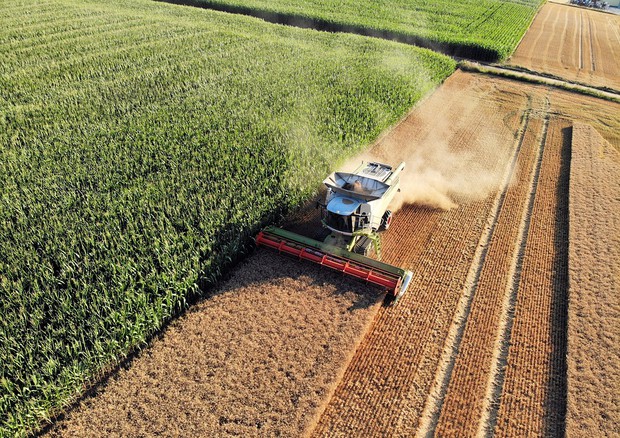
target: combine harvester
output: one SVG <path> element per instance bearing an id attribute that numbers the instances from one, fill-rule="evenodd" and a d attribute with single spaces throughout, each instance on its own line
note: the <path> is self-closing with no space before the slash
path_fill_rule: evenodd
<path id="1" fill-rule="evenodd" d="M 385 288 L 389 291 L 395 304 L 406 291 L 412 278 L 412 272 L 382 262 L 367 256 L 371 250 L 380 259 L 380 237 L 378 232 L 389 229 L 392 218 L 392 212 L 386 208 L 399 190 L 400 175 L 406 163 L 401 163 L 394 171 L 391 166 L 373 162 L 363 164 L 352 173 L 334 172 L 324 180 L 327 190 L 325 203 L 318 202 L 316 207 L 321 209 L 321 222 L 329 234 L 322 242 L 271 226 L 260 232 L 256 238 L 256 244 L 273 248 L 284 253 L 320 264 Z"/>

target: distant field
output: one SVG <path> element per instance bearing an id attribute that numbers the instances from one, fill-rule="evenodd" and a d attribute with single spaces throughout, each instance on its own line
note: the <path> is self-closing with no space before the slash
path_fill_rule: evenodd
<path id="1" fill-rule="evenodd" d="M 574 7 L 555 3 L 546 3 L 532 24 L 530 29 L 517 49 L 508 62 L 513 65 L 551 74 L 573 81 L 620 90 L 620 16 L 591 9 Z"/>
<path id="2" fill-rule="evenodd" d="M 323 175 L 337 162 L 364 147 L 453 71 L 456 64 L 446 57 L 404 45 L 350 35 L 335 35 L 271 25 L 254 19 L 139 0 L 105 2 L 58 0 L 37 4 L 10 0 L 2 5 L 0 17 L 0 211 L 0 435 L 25 433 L 65 406 L 84 389 L 84 383 L 144 341 L 205 285 L 216 279 L 259 225 L 298 204 L 314 190 Z"/>
<path id="3" fill-rule="evenodd" d="M 489 61 L 504 59 L 512 53 L 531 22 L 542 0 L 466 0 L 457 2 L 441 0 L 431 2 L 420 0 L 389 0 L 385 1 L 363 0 L 345 0 L 336 2 L 323 0 L 169 0 L 173 2 L 197 5 L 258 15 L 297 24 L 306 20 L 315 20 L 320 27 L 337 29 L 342 28 L 358 32 L 411 42 L 458 56 Z"/>

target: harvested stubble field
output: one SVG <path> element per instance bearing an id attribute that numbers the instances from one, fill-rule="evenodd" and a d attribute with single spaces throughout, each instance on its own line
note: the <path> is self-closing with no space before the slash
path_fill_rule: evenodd
<path id="1" fill-rule="evenodd" d="M 372 318 L 383 296 L 375 290 L 355 284 L 335 273 L 324 272 L 312 265 L 301 264 L 268 251 L 260 251 L 239 266 L 230 279 L 219 288 L 212 297 L 195 306 L 185 315 L 173 323 L 152 346 L 123 368 L 50 431 L 51 436 L 289 436 L 299 436 L 312 422 L 322 403 L 327 400 Z"/>
<path id="2" fill-rule="evenodd" d="M 579 124 L 573 127 L 570 185 L 569 285 L 568 362 L 568 404 L 567 431 L 570 436 L 605 436 L 611 431 L 617 433 L 620 429 L 620 319 L 620 154 L 589 125 Z"/>
<path id="3" fill-rule="evenodd" d="M 173 324 L 148 350 L 116 374 L 49 431 L 53 436 L 206 434 L 215 435 L 411 436 L 415 434 L 496 432 L 508 436 L 560 434 L 564 429 L 566 394 L 567 239 L 567 189 L 572 120 L 586 120 L 617 148 L 620 144 L 619 105 L 548 88 L 458 71 L 435 93 L 374 145 L 370 153 L 377 158 L 408 161 L 412 178 L 403 180 L 403 197 L 418 204 L 402 206 L 384 240 L 385 261 L 413 269 L 415 275 L 410 291 L 395 308 L 379 307 L 382 294 L 348 278 L 262 250 L 240 267 L 216 294 Z M 306 209 L 288 226 L 312 234 L 313 213 Z M 459 204 L 448 210 L 437 209 L 452 200 Z M 491 177 L 481 180 L 482 170 Z"/>
<path id="4" fill-rule="evenodd" d="M 462 202 L 458 208 L 438 214 L 422 249 L 410 247 L 408 229 L 424 229 L 417 207 L 405 208 L 396 219 L 393 235 L 399 236 L 399 248 L 408 247 L 413 254 L 424 253 L 410 266 L 416 274 L 411 291 L 396 308 L 380 309 L 371 330 L 355 355 L 316 429 L 313 436 L 425 436 L 433 433 L 450 436 L 492 432 L 507 436 L 542 436 L 563 434 L 566 411 L 566 343 L 568 268 L 568 179 L 572 121 L 586 118 L 618 146 L 618 105 L 541 87 L 457 72 L 421 107 L 374 149 L 389 154 L 391 146 L 407 140 L 420 147 L 437 141 L 436 129 L 444 134 L 452 150 L 481 148 L 481 130 L 503 128 L 495 144 L 512 152 L 515 165 L 509 168 L 499 192 L 479 203 Z M 463 136 L 458 132 L 468 126 L 475 135 Z M 464 110 L 464 102 L 470 102 L 470 111 Z M 413 230 L 411 240 L 421 237 Z"/>
<path id="5" fill-rule="evenodd" d="M 612 88 L 620 92 L 620 16 L 593 10 L 552 3 L 546 3 L 539 12 L 528 31 L 515 52 L 508 61 L 509 64 L 555 75 L 565 79 L 595 86 Z"/>

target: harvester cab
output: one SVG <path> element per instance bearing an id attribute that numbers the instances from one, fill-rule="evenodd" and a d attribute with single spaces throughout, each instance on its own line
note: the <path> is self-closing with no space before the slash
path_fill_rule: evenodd
<path id="1" fill-rule="evenodd" d="M 271 226 L 260 232 L 256 238 L 256 244 L 267 246 L 288 254 L 323 265 L 388 289 L 395 304 L 406 291 L 412 278 L 412 272 L 379 261 L 381 253 L 379 232 L 388 229 L 392 218 L 392 212 L 387 208 L 399 189 L 400 175 L 405 165 L 404 161 L 395 169 L 388 165 L 374 162 L 361 164 L 354 172 L 334 172 L 323 181 L 327 189 L 324 202 L 318 202 L 317 207 L 321 209 L 321 223 L 328 234 L 322 242 Z M 372 248 L 377 259 L 367 256 Z"/>

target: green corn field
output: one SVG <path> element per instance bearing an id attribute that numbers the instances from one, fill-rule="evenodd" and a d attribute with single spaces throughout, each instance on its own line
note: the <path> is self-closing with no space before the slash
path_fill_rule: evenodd
<path id="1" fill-rule="evenodd" d="M 170 0 L 168 1 L 257 15 L 278 21 L 294 22 L 307 20 L 315 25 L 335 30 L 344 30 L 396 39 L 427 47 L 461 57 L 486 61 L 496 61 L 506 59 L 515 49 L 543 2 L 539 0 L 464 0 L 460 1 L 438 0 L 433 1 L 415 0 L 344 0 L 340 1 L 322 0 Z"/>
<path id="2" fill-rule="evenodd" d="M 403 45 L 351 35 L 335 35 L 268 24 L 256 19 L 142 0 L 87 1 L 53 0 L 42 2 L 6 0 L 0 12 L 0 300 L 0 435 L 21 435 L 36 429 L 68 405 L 105 371 L 144 344 L 164 323 L 201 295 L 249 245 L 251 236 L 263 225 L 292 209 L 314 192 L 325 174 L 337 163 L 366 146 L 453 71 L 456 63 L 445 56 Z"/>

